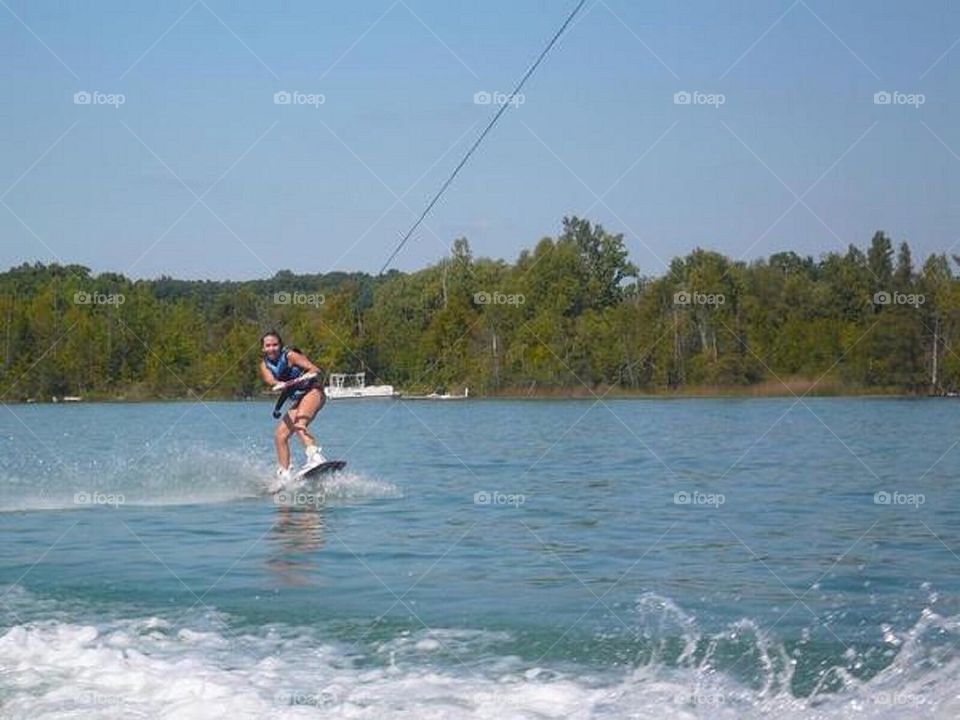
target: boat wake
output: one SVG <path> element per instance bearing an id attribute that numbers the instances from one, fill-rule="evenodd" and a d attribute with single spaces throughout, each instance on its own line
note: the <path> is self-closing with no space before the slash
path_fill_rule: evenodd
<path id="1" fill-rule="evenodd" d="M 355 718 L 731 718 L 841 719 L 852 718 L 955 718 L 960 711 L 955 689 L 960 672 L 957 656 L 945 648 L 960 639 L 960 621 L 926 611 L 901 639 L 894 661 L 867 681 L 840 672 L 832 673 L 840 683 L 803 696 L 790 691 L 791 665 L 775 659 L 787 653 L 775 643 L 763 641 L 748 620 L 737 624 L 739 628 L 710 638 L 697 635 L 692 620 L 662 598 L 642 597 L 637 605 L 637 631 L 670 617 L 686 626 L 682 634 L 648 647 L 633 662 L 618 670 L 549 666 L 523 659 L 509 651 L 515 640 L 509 632 L 450 628 L 408 630 L 358 646 L 317 628 L 267 624 L 254 630 L 229 627 L 229 618 L 212 610 L 171 620 L 151 615 L 104 620 L 101 612 L 60 607 L 16 587 L 8 599 L 30 622 L 0 611 L 0 700 L 5 718 L 17 719 L 85 717 L 232 718 L 300 718 L 317 716 Z M 721 645 L 739 632 L 750 656 L 765 667 L 766 683 L 739 682 L 720 667 Z M 704 655 L 695 650 L 705 639 L 712 648 Z"/>
<path id="2" fill-rule="evenodd" d="M 221 503 L 264 497 L 275 466 L 261 457 L 245 457 L 230 453 L 192 448 L 181 452 L 165 452 L 125 461 L 118 458 L 106 462 L 74 463 L 40 467 L 27 471 L 0 470 L 0 513 L 59 509 L 95 509 L 99 507 L 187 505 Z M 365 477 L 354 471 L 335 473 L 323 482 L 324 492 L 332 499 L 348 500 L 400 496 L 400 490 L 390 483 Z"/>

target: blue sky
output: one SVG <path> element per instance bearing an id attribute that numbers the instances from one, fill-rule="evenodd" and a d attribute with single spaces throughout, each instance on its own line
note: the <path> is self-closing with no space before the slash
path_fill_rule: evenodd
<path id="1" fill-rule="evenodd" d="M 495 110 L 473 100 L 477 92 L 508 92 L 576 3 L 572 0 L 301 2 L 262 3 L 208 0 L 153 3 L 2 0 L 0 7 L 0 59 L 4 64 L 0 118 L 0 266 L 58 260 L 140 277 L 249 278 L 279 271 L 377 270 Z M 867 241 L 877 228 L 910 242 L 918 256 L 960 248 L 960 131 L 957 76 L 960 57 L 960 8 L 952 2 L 642 2 L 587 0 L 587 5 L 525 88 L 523 104 L 510 109 L 393 264 L 401 270 L 415 269 L 442 258 L 455 236 L 467 236 L 476 255 L 507 258 L 557 232 L 564 214 L 581 214 L 623 235 L 643 274 L 658 275 L 671 258 L 699 246 L 748 259 L 787 249 L 815 255 Z M 275 104 L 280 90 L 317 96 L 312 104 Z M 75 92 L 101 92 L 90 105 L 74 103 Z M 897 93 L 889 104 L 876 104 L 875 92 Z M 674 102 L 678 92 L 698 93 L 688 105 Z"/>

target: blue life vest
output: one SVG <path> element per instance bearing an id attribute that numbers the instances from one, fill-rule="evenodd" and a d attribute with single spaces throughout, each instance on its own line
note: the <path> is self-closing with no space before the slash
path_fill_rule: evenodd
<path id="1" fill-rule="evenodd" d="M 264 354 L 263 361 L 278 382 L 285 382 L 296 378 L 304 373 L 303 369 L 289 363 L 288 356 L 290 349 L 284 347 L 281 351 L 277 361 L 273 362 Z"/>

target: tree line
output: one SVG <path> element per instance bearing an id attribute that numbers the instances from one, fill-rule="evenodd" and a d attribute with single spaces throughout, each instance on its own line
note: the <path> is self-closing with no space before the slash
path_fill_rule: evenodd
<path id="1" fill-rule="evenodd" d="M 83 265 L 25 264 L 0 274 L 0 398 L 5 402 L 76 395 L 94 398 L 250 397 L 261 390 L 256 371 L 260 333 L 273 326 L 328 371 L 367 372 L 368 382 L 384 382 L 412 392 L 469 387 L 472 394 L 687 392 L 704 389 L 799 388 L 805 391 L 947 394 L 960 390 L 960 359 L 956 347 L 960 325 L 960 285 L 952 270 L 959 257 L 933 254 L 917 268 L 906 241 L 897 246 L 881 231 L 866 245 L 813 258 L 786 251 L 746 263 L 702 248 L 675 259 L 661 276 L 643 276 L 630 260 L 623 237 L 583 218 L 565 217 L 561 233 L 522 251 L 514 262 L 474 257 L 466 238 L 455 240 L 447 257 L 418 272 L 294 274 L 285 270 L 266 280 L 236 281 L 133 280 L 112 272 L 94 275 Z"/>

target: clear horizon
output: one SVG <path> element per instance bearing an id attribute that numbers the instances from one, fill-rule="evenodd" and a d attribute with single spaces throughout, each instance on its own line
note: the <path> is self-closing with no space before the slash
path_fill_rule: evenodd
<path id="1" fill-rule="evenodd" d="M 509 91 L 576 3 L 500 2 L 468 7 L 410 0 L 324 8 L 293 2 L 277 12 L 206 0 L 135 9 L 111 1 L 91 10 L 10 2 L 0 8 L 0 51 L 10 70 L 2 80 L 8 101 L 0 118 L 0 143 L 6 159 L 0 185 L 0 267 L 57 261 L 140 278 L 240 280 L 269 278 L 275 273 L 376 272 L 486 123 L 500 94 Z M 455 237 L 466 235 L 476 256 L 514 260 L 521 250 L 558 233 L 563 215 L 579 215 L 623 236 L 642 275 L 659 276 L 669 260 L 701 246 L 747 262 L 785 249 L 812 256 L 868 243 L 876 229 L 910 244 L 918 259 L 960 246 L 958 91 L 949 83 L 960 61 L 960 11 L 945 1 L 914 8 L 901 3 L 780 2 L 748 10 L 733 4 L 645 5 L 590 0 L 534 76 L 391 267 L 408 272 L 439 261 Z"/>

